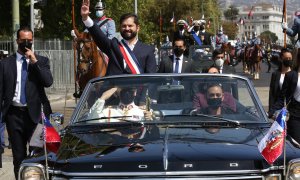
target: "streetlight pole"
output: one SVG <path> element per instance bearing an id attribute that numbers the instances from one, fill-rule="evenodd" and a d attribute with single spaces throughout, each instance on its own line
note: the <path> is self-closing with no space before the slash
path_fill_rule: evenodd
<path id="1" fill-rule="evenodd" d="M 17 50 L 17 46 L 16 41 L 17 37 L 16 33 L 17 31 L 20 27 L 20 21 L 19 4 L 19 0 L 13 0 L 12 3 L 12 24 L 13 36 L 12 34 L 13 40 L 13 52 L 16 52 Z"/>
<path id="2" fill-rule="evenodd" d="M 137 13 L 137 0 L 135 0 L 135 13 L 137 16 L 138 11 Z"/>

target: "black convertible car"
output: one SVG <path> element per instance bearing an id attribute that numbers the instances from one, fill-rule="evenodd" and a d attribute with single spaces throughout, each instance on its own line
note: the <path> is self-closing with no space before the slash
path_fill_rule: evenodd
<path id="1" fill-rule="evenodd" d="M 142 75 L 131 75 L 113 76 L 91 80 L 83 93 L 69 124 L 61 133 L 62 143 L 56 155 L 50 152 L 45 156 L 44 151 L 34 154 L 29 158 L 23 161 L 19 173 L 20 179 L 51 179 L 55 180 L 74 179 L 158 179 L 170 179 L 174 180 L 193 179 L 262 179 L 269 180 L 292 179 L 300 179 L 300 150 L 290 137 L 287 137 L 285 149 L 285 157 L 282 155 L 271 165 L 263 158 L 258 149 L 258 143 L 267 132 L 271 124 L 251 83 L 247 78 L 233 75 L 209 74 L 146 74 Z"/>

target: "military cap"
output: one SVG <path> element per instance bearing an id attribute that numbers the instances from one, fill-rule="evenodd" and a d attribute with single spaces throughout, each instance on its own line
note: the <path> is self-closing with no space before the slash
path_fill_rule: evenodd
<path id="1" fill-rule="evenodd" d="M 177 25 L 183 25 L 188 24 L 183 20 L 182 19 L 177 21 Z"/>

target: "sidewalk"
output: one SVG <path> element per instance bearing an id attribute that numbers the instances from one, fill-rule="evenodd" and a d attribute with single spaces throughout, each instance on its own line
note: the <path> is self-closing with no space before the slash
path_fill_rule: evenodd
<path id="1" fill-rule="evenodd" d="M 2 168 L 0 168 L 0 179 L 10 180 L 14 180 L 13 168 L 13 164 L 12 161 L 13 161 L 11 149 L 9 149 L 5 148 L 4 152 L 2 155 Z M 267 111 L 268 103 L 269 87 L 257 87 L 255 88 L 262 103 L 263 106 Z M 72 94 L 67 94 L 67 96 L 64 94 L 48 94 L 48 96 L 50 103 L 56 102 L 59 101 L 64 101 L 65 99 L 66 96 L 68 100 L 72 98 Z"/>
<path id="2" fill-rule="evenodd" d="M 14 180 L 13 165 L 13 160 L 12 153 L 11 149 L 4 148 L 4 152 L 2 155 L 2 168 L 0 168 L 0 179 L 10 180 Z M 61 93 L 57 94 L 49 93 L 47 95 L 50 102 L 51 103 L 60 101 L 64 101 L 66 97 L 66 99 L 70 99 L 72 98 L 72 94 L 66 94 L 68 95 Z M 6 145 L 8 141 L 6 138 Z M 7 137 L 7 133 L 6 136 L 4 137 Z"/>

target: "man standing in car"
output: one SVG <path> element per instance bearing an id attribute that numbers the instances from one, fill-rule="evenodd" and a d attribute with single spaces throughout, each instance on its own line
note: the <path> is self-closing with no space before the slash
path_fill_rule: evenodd
<path id="1" fill-rule="evenodd" d="M 109 39 L 105 35 L 97 26 L 89 16 L 89 10 L 90 0 L 84 0 L 81 9 L 81 13 L 82 19 L 85 25 L 95 41 L 98 47 L 109 57 L 109 61 L 106 75 L 123 74 L 131 74 L 152 73 L 156 73 L 156 63 L 154 53 L 154 47 L 147 45 L 143 43 L 137 39 L 137 34 L 140 29 L 139 23 L 137 15 L 131 13 L 123 14 L 120 19 L 120 32 L 123 39 L 120 42 L 117 38 Z"/>

